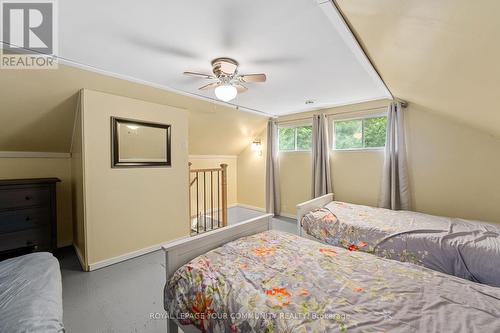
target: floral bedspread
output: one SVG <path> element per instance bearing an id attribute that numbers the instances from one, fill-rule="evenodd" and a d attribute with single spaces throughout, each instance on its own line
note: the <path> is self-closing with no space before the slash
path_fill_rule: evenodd
<path id="1" fill-rule="evenodd" d="M 204 332 L 491 332 L 500 330 L 500 289 L 467 281 L 418 266 L 385 259 L 361 252 L 351 251 L 278 231 L 268 231 L 231 242 L 196 258 L 179 269 L 168 281 L 165 288 L 165 310 L 182 325 L 194 325 Z"/>
<path id="2" fill-rule="evenodd" d="M 395 211 L 339 202 L 333 202 L 304 216 L 301 223 L 306 233 L 328 244 L 343 247 L 352 251 L 363 251 L 382 257 L 424 266 L 445 273 L 473 281 L 500 287 L 500 227 L 484 223 L 436 216 L 406 211 Z"/>

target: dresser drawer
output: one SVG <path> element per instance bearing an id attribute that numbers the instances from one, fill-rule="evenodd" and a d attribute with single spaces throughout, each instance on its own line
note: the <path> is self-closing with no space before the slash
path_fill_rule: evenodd
<path id="1" fill-rule="evenodd" d="M 8 233 L 41 227 L 50 228 L 51 212 L 49 208 L 33 208 L 29 209 L 24 209 L 9 211 L 0 212 L 0 233 Z"/>
<path id="2" fill-rule="evenodd" d="M 0 189 L 0 210 L 21 208 L 24 207 L 46 205 L 50 203 L 50 189 L 47 187 L 35 187 L 29 188 L 22 188 Z"/>
<path id="3" fill-rule="evenodd" d="M 45 251 L 51 249 L 51 245 L 50 238 L 51 240 L 50 230 L 47 228 L 36 228 L 38 229 L 33 229 L 15 232 L 10 233 L 0 234 L 0 251 L 4 251 L 12 249 L 25 247 L 30 246 L 36 246 L 36 251 Z"/>
<path id="4" fill-rule="evenodd" d="M 7 256 L 24 253 L 30 248 L 35 251 L 54 251 L 57 245 L 57 222 L 56 185 L 60 180 L 56 178 L 33 178 L 29 179 L 0 179 L 0 256 L 5 255 Z"/>

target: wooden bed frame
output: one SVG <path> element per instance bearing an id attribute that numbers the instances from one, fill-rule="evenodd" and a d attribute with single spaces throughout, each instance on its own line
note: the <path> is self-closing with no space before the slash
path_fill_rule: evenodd
<path id="1" fill-rule="evenodd" d="M 170 277 L 182 266 L 197 257 L 236 239 L 266 231 L 271 229 L 272 214 L 267 214 L 237 224 L 207 232 L 199 235 L 179 240 L 162 247 L 165 253 L 166 261 L 165 265 L 166 271 L 166 281 L 169 281 Z M 167 333 L 177 333 L 180 327 L 184 333 L 196 332 L 200 332 L 197 328 L 191 325 L 181 325 L 174 319 L 168 319 Z"/>
<path id="2" fill-rule="evenodd" d="M 315 209 L 321 208 L 333 201 L 334 195 L 332 192 L 323 196 L 301 203 L 296 206 L 297 210 L 297 225 L 298 231 L 300 236 L 311 239 L 317 241 L 317 239 L 313 237 L 308 235 L 303 229 L 301 225 L 301 221 L 304 215 Z"/>

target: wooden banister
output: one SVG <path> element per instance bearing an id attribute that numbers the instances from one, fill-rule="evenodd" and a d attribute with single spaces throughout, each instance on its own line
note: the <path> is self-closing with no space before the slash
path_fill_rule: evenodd
<path id="1" fill-rule="evenodd" d="M 197 177 L 191 183 L 191 169 L 192 163 L 190 162 L 188 162 L 188 181 L 189 187 L 188 185 L 189 197 L 189 216 L 190 216 L 189 220 L 190 226 L 190 231 L 191 229 L 191 192 L 191 188 Z"/>
<path id="2" fill-rule="evenodd" d="M 192 234 L 196 234 L 228 225 L 227 200 L 227 164 L 221 164 L 219 168 L 191 169 L 193 163 L 189 162 L 189 201 L 190 229 L 193 229 L 191 224 L 196 218 L 196 230 L 192 230 Z M 192 214 L 194 199 L 196 197 L 196 213 Z M 200 190 L 200 185 L 203 186 Z"/>
<path id="3" fill-rule="evenodd" d="M 221 164 L 222 174 L 222 223 L 223 227 L 227 226 L 227 169 L 228 165 L 226 164 Z"/>
<path id="4" fill-rule="evenodd" d="M 220 168 L 208 168 L 206 169 L 192 169 L 191 172 L 214 172 L 219 171 L 222 169 Z"/>

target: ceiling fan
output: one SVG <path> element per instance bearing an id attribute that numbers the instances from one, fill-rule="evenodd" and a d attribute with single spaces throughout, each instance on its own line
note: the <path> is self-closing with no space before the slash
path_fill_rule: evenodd
<path id="1" fill-rule="evenodd" d="M 238 93 L 246 92 L 249 89 L 242 84 L 245 83 L 251 83 L 266 82 L 266 74 L 239 74 L 238 69 L 239 63 L 233 59 L 224 57 L 222 58 L 217 58 L 211 61 L 213 75 L 187 71 L 183 74 L 203 79 L 218 80 L 215 82 L 209 83 L 199 88 L 201 90 L 215 89 L 215 94 L 218 99 L 226 102 L 230 101 L 236 97 Z"/>

